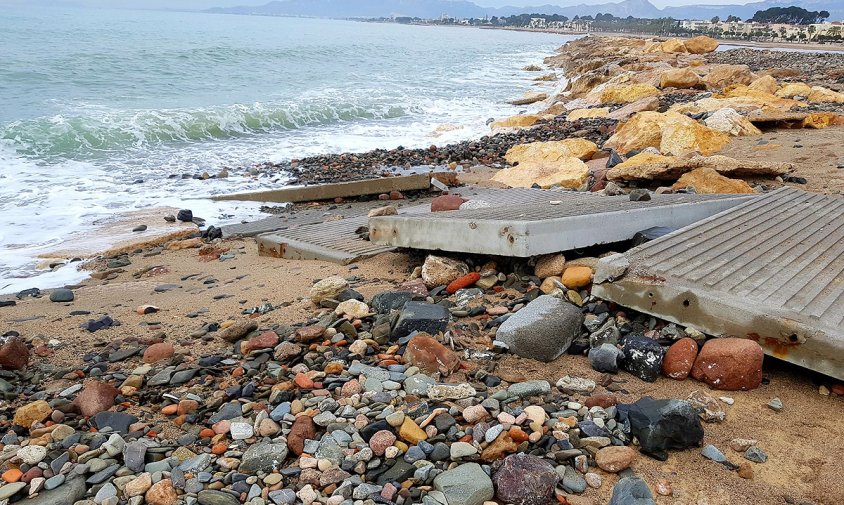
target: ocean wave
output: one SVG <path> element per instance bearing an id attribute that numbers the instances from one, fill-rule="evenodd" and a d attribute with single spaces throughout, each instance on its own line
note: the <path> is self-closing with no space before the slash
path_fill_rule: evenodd
<path id="1" fill-rule="evenodd" d="M 218 140 L 347 121 L 400 118 L 410 113 L 409 107 L 385 103 L 347 103 L 324 100 L 309 100 L 293 104 L 256 103 L 249 105 L 239 104 L 191 109 L 133 110 L 107 110 L 95 109 L 28 120 L 18 120 L 0 128 L 0 139 L 12 144 L 19 154 L 47 159 L 52 157 L 71 158 L 93 154 L 118 152 L 130 148 L 141 148 L 169 142 L 188 142 Z"/>

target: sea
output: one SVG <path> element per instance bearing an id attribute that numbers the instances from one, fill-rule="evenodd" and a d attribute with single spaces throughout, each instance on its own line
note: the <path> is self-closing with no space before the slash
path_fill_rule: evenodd
<path id="1" fill-rule="evenodd" d="M 283 186 L 287 178 L 253 178 L 234 168 L 269 161 L 277 162 L 317 154 L 365 151 L 369 149 L 442 145 L 488 134 L 487 119 L 509 116 L 529 109 L 505 103 L 532 89 L 537 72 L 523 72 L 525 65 L 537 64 L 572 37 L 555 34 L 331 20 L 134 10 L 0 6 L 0 294 L 33 287 L 46 288 L 79 281 L 87 275 L 72 265 L 44 270 L 37 259 L 71 241 L 83 241 L 96 227 L 125 213 L 160 207 L 188 208 L 214 225 L 257 217 L 259 204 L 211 202 L 207 196 Z M 204 180 L 182 178 L 182 174 L 215 174 L 228 166 L 229 178 Z"/>

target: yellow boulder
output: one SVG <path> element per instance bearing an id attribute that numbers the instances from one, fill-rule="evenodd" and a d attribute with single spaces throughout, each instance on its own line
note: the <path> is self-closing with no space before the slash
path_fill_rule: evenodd
<path id="1" fill-rule="evenodd" d="M 804 128 L 819 129 L 825 128 L 832 125 L 840 125 L 844 124 L 844 117 L 831 112 L 818 112 L 810 114 L 802 120 L 802 125 Z"/>
<path id="2" fill-rule="evenodd" d="M 516 145 L 510 148 L 505 155 L 505 160 L 512 164 L 518 163 L 522 164 L 531 162 L 540 163 L 548 163 L 569 157 L 574 157 L 586 160 L 591 158 L 598 150 L 597 144 L 582 138 L 572 138 L 559 141 L 537 142 Z"/>
<path id="3" fill-rule="evenodd" d="M 770 94 L 775 94 L 779 86 L 776 80 L 773 76 L 769 75 L 765 75 L 751 82 L 748 87 L 753 90 L 762 92 Z"/>
<path id="4" fill-rule="evenodd" d="M 741 180 L 728 178 L 721 175 L 715 170 L 711 168 L 700 168 L 682 175 L 678 181 L 672 186 L 673 190 L 693 187 L 698 194 L 745 194 L 754 192 L 747 182 Z"/>
<path id="5" fill-rule="evenodd" d="M 761 131 L 745 117 L 738 113 L 735 109 L 729 108 L 724 108 L 716 111 L 704 120 L 704 124 L 709 128 L 735 136 L 761 135 Z"/>
<path id="6" fill-rule="evenodd" d="M 710 53 L 716 50 L 719 45 L 716 39 L 706 36 L 697 36 L 684 41 L 683 45 L 689 53 L 696 54 L 701 54 Z"/>
<path id="7" fill-rule="evenodd" d="M 659 147 L 660 153 L 680 156 L 694 152 L 706 155 L 710 155 L 721 150 L 729 141 L 729 135 L 709 128 L 686 116 L 678 114 L 671 114 L 662 125 L 662 135 Z"/>
<path id="8" fill-rule="evenodd" d="M 579 119 L 590 118 L 603 118 L 607 116 L 609 112 L 609 108 L 604 107 L 602 108 L 594 108 L 576 109 L 569 112 L 568 111 L 567 118 L 568 121 L 574 121 Z"/>
<path id="9" fill-rule="evenodd" d="M 719 90 L 727 87 L 731 85 L 739 84 L 748 85 L 753 81 L 753 75 L 747 65 L 718 64 L 712 66 L 707 74 L 702 79 L 707 88 Z"/>
<path id="10" fill-rule="evenodd" d="M 787 83 L 774 93 L 776 96 L 784 98 L 792 98 L 796 96 L 808 97 L 808 95 L 812 92 L 812 88 L 808 85 L 804 83 Z"/>
<path id="11" fill-rule="evenodd" d="M 646 97 L 660 95 L 660 91 L 655 87 L 649 84 L 621 84 L 606 87 L 601 93 L 600 100 L 601 104 L 616 103 L 631 103 Z"/>
<path id="12" fill-rule="evenodd" d="M 556 185 L 570 189 L 579 189 L 585 184 L 589 176 L 589 167 L 582 161 L 575 157 L 564 157 L 551 162 L 544 163 L 528 162 L 500 170 L 493 176 L 492 180 L 510 187 L 530 188 L 535 184 L 543 188 L 547 188 Z"/>
<path id="13" fill-rule="evenodd" d="M 660 87 L 663 88 L 671 87 L 676 88 L 692 88 L 700 84 L 700 77 L 689 68 L 681 68 L 665 71 L 660 76 Z"/>
<path id="14" fill-rule="evenodd" d="M 659 147 L 662 136 L 662 124 L 665 119 L 665 115 L 654 111 L 643 111 L 634 115 L 626 122 L 619 126 L 614 134 L 607 141 L 604 146 L 605 150 L 611 148 L 619 152 L 624 153 L 637 149 L 643 149 L 647 147 Z"/>
<path id="15" fill-rule="evenodd" d="M 491 129 L 494 130 L 505 128 L 515 128 L 531 126 L 540 120 L 541 116 L 532 114 L 522 114 L 495 121 L 490 124 Z"/>
<path id="16" fill-rule="evenodd" d="M 685 53 L 689 52 L 686 47 L 684 43 L 681 39 L 675 38 L 671 38 L 661 43 L 660 48 L 662 52 L 669 53 Z"/>
<path id="17" fill-rule="evenodd" d="M 808 101 L 812 103 L 844 103 L 844 94 L 819 86 L 813 86 L 807 97 Z"/>

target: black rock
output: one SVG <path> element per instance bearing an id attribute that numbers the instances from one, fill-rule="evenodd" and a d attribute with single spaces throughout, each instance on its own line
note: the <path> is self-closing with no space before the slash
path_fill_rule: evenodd
<path id="1" fill-rule="evenodd" d="M 696 411 L 689 402 L 680 400 L 656 400 L 646 396 L 632 404 L 619 404 L 617 408 L 619 419 L 624 431 L 638 438 L 642 452 L 660 460 L 666 460 L 668 449 L 684 449 L 700 445 L 704 435 L 704 431 Z"/>
<path id="2" fill-rule="evenodd" d="M 395 430 L 385 420 L 382 420 L 367 424 L 364 428 L 359 431 L 363 439 L 368 442 L 374 434 L 379 431 L 386 430 L 393 432 Z"/>
<path id="3" fill-rule="evenodd" d="M 634 189 L 628 194 L 630 201 L 651 201 L 651 196 L 650 192 L 646 189 Z"/>
<path id="4" fill-rule="evenodd" d="M 611 150 L 609 158 L 607 159 L 606 168 L 610 169 L 623 162 L 624 161 L 621 157 L 615 150 Z"/>
<path id="5" fill-rule="evenodd" d="M 335 298 L 338 302 L 341 302 L 353 299 L 359 301 L 364 301 L 364 296 L 360 293 L 351 288 L 347 288 L 338 294 Z"/>
<path id="6" fill-rule="evenodd" d="M 428 333 L 434 335 L 446 329 L 450 316 L 448 309 L 441 305 L 411 301 L 406 303 L 399 316 L 391 332 L 391 337 L 394 339 L 405 337 L 415 331 Z"/>
<path id="7" fill-rule="evenodd" d="M 114 325 L 113 319 L 110 316 L 106 315 L 96 320 L 91 319 L 81 325 L 81 328 L 86 330 L 92 333 L 97 331 L 101 329 L 110 327 Z"/>
<path id="8" fill-rule="evenodd" d="M 0 301 L 0 307 L 5 307 L 16 306 L 16 302 L 13 300 L 9 300 L 7 301 Z"/>
<path id="9" fill-rule="evenodd" d="M 609 437 L 611 434 L 605 429 L 599 426 L 590 420 L 585 420 L 577 423 L 577 425 L 583 435 L 587 437 Z"/>
<path id="10" fill-rule="evenodd" d="M 373 309 L 380 313 L 387 313 L 393 310 L 400 310 L 406 303 L 412 299 L 412 294 L 404 291 L 392 292 L 387 291 L 377 294 L 373 297 L 370 304 Z"/>
<path id="11" fill-rule="evenodd" d="M 119 412 L 104 411 L 97 414 L 91 419 L 92 424 L 98 429 L 102 429 L 106 427 L 111 427 L 113 431 L 124 435 L 128 433 L 128 429 L 130 425 L 137 422 L 139 418 L 125 413 Z"/>
<path id="12" fill-rule="evenodd" d="M 179 211 L 176 217 L 177 220 L 184 222 L 192 222 L 193 218 L 193 214 L 191 210 L 187 209 L 184 209 Z"/>
<path id="13" fill-rule="evenodd" d="M 142 225 L 144 224 L 136 226 L 131 230 L 134 232 L 142 232 L 147 230 L 147 225 Z"/>
<path id="14" fill-rule="evenodd" d="M 21 291 L 16 294 L 16 298 L 20 300 L 27 297 L 38 297 L 42 294 L 38 288 L 30 288 Z"/>
<path id="15" fill-rule="evenodd" d="M 593 369 L 599 372 L 606 373 L 617 373 L 618 369 L 618 363 L 624 355 L 617 347 L 611 344 L 605 343 L 598 347 L 590 349 L 588 354 L 588 358 Z"/>
<path id="16" fill-rule="evenodd" d="M 614 487 L 612 496 L 608 505 L 654 505 L 655 501 L 645 481 L 637 477 L 626 477 L 619 480 Z"/>
<path id="17" fill-rule="evenodd" d="M 214 240 L 222 237 L 223 233 L 222 234 L 222 229 L 214 226 L 210 226 L 205 230 L 201 233 L 201 237 L 206 240 Z"/>
<path id="18" fill-rule="evenodd" d="M 390 482 L 401 482 L 412 476 L 416 470 L 415 466 L 399 458 L 392 467 L 378 477 L 376 482 L 380 485 L 383 485 Z"/>
<path id="19" fill-rule="evenodd" d="M 62 288 L 63 289 L 57 289 L 51 292 L 49 299 L 53 302 L 70 302 L 74 300 L 74 294 L 71 290 Z"/>
<path id="20" fill-rule="evenodd" d="M 625 337 L 622 351 L 624 355 L 622 362 L 622 368 L 638 378 L 648 382 L 653 382 L 660 376 L 665 350 L 654 340 L 641 335 L 629 335 Z"/>

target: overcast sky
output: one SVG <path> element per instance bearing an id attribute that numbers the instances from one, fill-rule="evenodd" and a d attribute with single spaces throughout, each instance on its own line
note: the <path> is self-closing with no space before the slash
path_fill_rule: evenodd
<path id="1" fill-rule="evenodd" d="M 202 9 L 220 6 L 251 5 L 264 5 L 270 0 L 37 0 L 39 4 L 58 4 L 66 3 L 99 6 L 184 9 Z M 477 5 L 496 7 L 509 5 L 514 6 L 532 6 L 549 4 L 558 5 L 598 4 L 621 1 L 619 0 L 473 0 Z M 735 4 L 745 4 L 752 0 L 649 0 L 658 7 L 663 7 L 667 5 Z M 22 4 L 33 3 L 33 0 L 0 0 L 0 5 L 9 4 Z"/>

